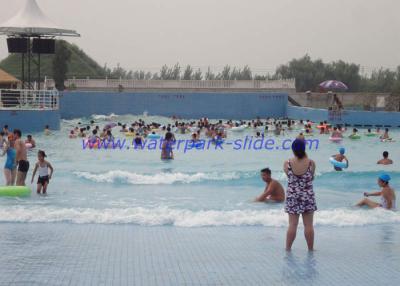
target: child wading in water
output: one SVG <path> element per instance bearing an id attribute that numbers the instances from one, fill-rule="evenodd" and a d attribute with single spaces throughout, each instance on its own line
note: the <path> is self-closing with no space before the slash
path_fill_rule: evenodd
<path id="1" fill-rule="evenodd" d="M 37 194 L 46 194 L 47 192 L 47 187 L 52 176 L 54 170 L 52 166 L 49 162 L 45 160 L 46 155 L 44 151 L 40 150 L 39 152 L 38 150 L 38 161 L 35 165 L 35 166 L 32 177 L 31 183 L 33 183 L 36 173 L 39 169 L 39 174 L 37 184 Z M 49 168 L 50 170 L 50 175 L 49 172 Z"/>

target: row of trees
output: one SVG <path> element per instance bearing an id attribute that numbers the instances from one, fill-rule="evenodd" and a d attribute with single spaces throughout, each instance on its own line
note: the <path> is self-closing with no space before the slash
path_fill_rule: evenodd
<path id="1" fill-rule="evenodd" d="M 178 63 L 171 67 L 164 65 L 158 73 L 153 73 L 142 71 L 144 70 L 130 71 L 126 70 L 118 64 L 115 68 L 111 69 L 106 66 L 104 67 L 105 73 L 108 78 L 136 79 L 140 80 L 143 79 L 147 80 L 151 79 L 158 80 L 249 80 L 253 79 L 252 70 L 247 66 L 242 67 L 244 68 L 233 67 L 226 65 L 221 72 L 217 73 L 213 72 L 209 67 L 204 74 L 199 68 L 195 69 L 188 64 L 183 70 Z M 261 77 L 257 76 L 258 79 L 262 78 L 264 79 L 267 77 Z"/>
<path id="2" fill-rule="evenodd" d="M 272 78 L 296 78 L 296 89 L 301 92 L 318 90 L 318 84 L 325 80 L 332 79 L 341 81 L 348 85 L 350 92 L 380 92 L 400 94 L 400 65 L 395 71 L 388 69 L 381 69 L 373 71 L 370 75 L 365 76 L 361 75 L 359 65 L 352 63 L 347 63 L 341 60 L 330 63 L 324 63 L 321 59 L 313 60 L 307 55 L 299 59 L 294 59 L 287 64 L 279 66 Z"/>
<path id="3" fill-rule="evenodd" d="M 183 70 L 178 63 L 171 67 L 164 65 L 158 73 L 152 73 L 141 70 L 137 71 L 128 71 L 119 66 L 113 69 L 104 67 L 107 77 L 112 78 L 134 79 L 189 80 L 250 80 L 281 79 L 296 78 L 296 90 L 300 92 L 311 91 L 317 91 L 319 83 L 329 79 L 339 80 L 347 84 L 350 92 L 380 92 L 400 94 L 400 65 L 395 71 L 388 69 L 381 69 L 374 71 L 369 76 L 361 75 L 359 65 L 352 63 L 348 63 L 341 60 L 329 63 L 325 63 L 320 59 L 312 60 L 310 56 L 306 55 L 304 57 L 292 60 L 287 64 L 279 66 L 273 74 L 253 74 L 249 66 L 245 66 L 242 68 L 226 65 L 221 72 L 215 73 L 209 67 L 204 74 L 200 69 L 195 69 L 188 64 Z"/>

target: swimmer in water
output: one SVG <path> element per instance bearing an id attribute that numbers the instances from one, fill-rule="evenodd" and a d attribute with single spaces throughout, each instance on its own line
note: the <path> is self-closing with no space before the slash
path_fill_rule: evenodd
<path id="1" fill-rule="evenodd" d="M 93 130 L 92 131 L 92 135 L 88 137 L 90 138 L 88 139 L 90 143 L 95 144 L 99 142 L 100 140 L 100 139 L 97 134 L 97 130 L 95 129 Z"/>
<path id="2" fill-rule="evenodd" d="M 13 131 L 14 147 L 16 151 L 16 159 L 18 166 L 16 180 L 16 185 L 19 186 L 25 186 L 25 182 L 26 178 L 29 168 L 29 162 L 27 158 L 27 149 L 25 144 L 22 140 L 22 134 L 20 130 L 16 129 Z"/>
<path id="3" fill-rule="evenodd" d="M 4 168 L 4 172 L 5 182 L 7 186 L 12 186 L 15 184 L 16 174 L 16 165 L 17 167 L 16 158 L 16 151 L 14 148 L 14 143 L 13 136 L 9 136 L 9 140 L 4 143 L 1 156 L 3 156 L 7 154 L 6 162 Z M 0 132 L 3 133 L 0 135 L 4 135 L 4 132 Z"/>
<path id="4" fill-rule="evenodd" d="M 143 137 L 139 135 L 141 134 L 137 133 L 136 132 L 136 137 L 134 138 L 134 142 L 133 142 L 136 150 L 138 148 L 142 149 L 143 147 Z"/>
<path id="5" fill-rule="evenodd" d="M 39 171 L 38 179 L 37 184 L 37 194 L 41 194 L 41 192 L 44 196 L 47 192 L 47 187 L 52 177 L 54 170 L 51 164 L 47 161 L 44 159 L 47 157 L 44 151 L 40 150 L 38 152 L 38 161 L 35 165 L 32 176 L 31 183 L 32 184 L 34 180 L 37 171 Z M 50 169 L 50 173 L 49 175 L 49 171 Z"/>
<path id="6" fill-rule="evenodd" d="M 26 141 L 25 139 L 25 144 L 30 144 L 33 146 L 30 148 L 34 148 L 36 147 L 36 143 L 35 141 L 32 137 L 32 135 L 28 135 Z"/>
<path id="7" fill-rule="evenodd" d="M 349 163 L 349 162 L 347 158 L 344 154 L 345 154 L 345 147 L 344 149 L 343 147 L 339 149 L 339 154 L 334 155 L 332 156 L 335 160 L 339 162 L 343 162 L 345 160 L 347 164 L 348 167 Z M 336 167 L 333 168 L 337 171 L 342 171 L 342 168 Z"/>
<path id="8" fill-rule="evenodd" d="M 389 153 L 386 151 L 384 151 L 383 154 L 383 159 L 379 160 L 377 163 L 377 164 L 384 165 L 389 165 L 393 164 L 393 160 L 389 159 Z"/>
<path id="9" fill-rule="evenodd" d="M 385 128 L 385 131 L 383 135 L 379 137 L 381 138 L 379 139 L 386 140 L 391 140 L 390 136 L 389 135 L 389 129 L 387 128 Z"/>
<path id="10" fill-rule="evenodd" d="M 5 148 L 8 143 L 6 137 L 7 139 L 8 134 L 7 136 L 4 131 L 1 131 L 0 134 L 0 149 Z"/>
<path id="11" fill-rule="evenodd" d="M 354 127 L 352 133 L 349 137 L 359 136 L 358 135 L 358 130 L 355 128 Z"/>
<path id="12" fill-rule="evenodd" d="M 74 130 L 71 130 L 69 136 L 70 139 L 74 139 L 77 138 L 77 135 L 76 135 Z"/>
<path id="13" fill-rule="evenodd" d="M 296 139 L 303 140 L 304 142 L 305 138 L 304 135 L 302 132 L 300 133 L 299 134 L 296 138 Z"/>
<path id="14" fill-rule="evenodd" d="M 49 125 L 46 125 L 44 131 L 44 133 L 46 136 L 51 135 L 50 128 L 49 130 Z"/>
<path id="15" fill-rule="evenodd" d="M 341 132 L 340 132 L 336 126 L 333 128 L 333 131 L 331 135 L 332 138 L 342 138 L 343 136 Z"/>
<path id="16" fill-rule="evenodd" d="M 278 203 L 283 203 L 285 200 L 285 192 L 283 186 L 277 181 L 271 177 L 271 170 L 268 168 L 264 168 L 266 169 L 261 170 L 261 177 L 263 181 L 267 184 L 264 191 L 260 196 L 255 199 L 255 202 Z"/>
<path id="17" fill-rule="evenodd" d="M 7 136 L 11 133 L 10 132 L 8 128 L 8 125 L 4 125 L 3 130 L 3 131 L 6 137 Z"/>
<path id="18" fill-rule="evenodd" d="M 174 141 L 173 138 L 172 133 L 168 132 L 167 132 L 165 136 L 165 139 L 162 144 L 162 148 L 161 159 L 164 160 L 172 160 L 174 159 L 173 148 Z"/>
<path id="19" fill-rule="evenodd" d="M 364 194 L 365 198 L 359 202 L 356 206 L 360 207 L 363 206 L 367 206 L 370 208 L 376 208 L 380 207 L 389 210 L 394 210 L 396 207 L 396 198 L 394 189 L 389 186 L 390 177 L 389 175 L 384 173 L 379 176 L 378 180 L 378 184 L 381 189 L 381 191 L 372 193 L 369 193 L 365 192 Z M 381 198 L 381 202 L 377 203 L 367 198 L 367 197 L 371 197 L 369 196 L 380 196 Z"/>
<path id="20" fill-rule="evenodd" d="M 85 130 L 87 129 L 84 128 L 80 128 L 80 131 L 78 135 L 79 137 L 84 138 L 86 137 Z"/>

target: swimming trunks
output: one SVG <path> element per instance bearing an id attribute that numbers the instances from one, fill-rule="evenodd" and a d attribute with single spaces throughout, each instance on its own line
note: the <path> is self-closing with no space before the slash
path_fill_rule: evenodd
<path id="1" fill-rule="evenodd" d="M 38 179 L 37 184 L 41 184 L 43 186 L 47 183 L 49 183 L 49 176 L 45 176 L 41 177 L 39 175 Z"/>
<path id="2" fill-rule="evenodd" d="M 20 160 L 18 163 L 18 171 L 20 172 L 27 173 L 29 169 L 29 162 L 24 160 Z"/>

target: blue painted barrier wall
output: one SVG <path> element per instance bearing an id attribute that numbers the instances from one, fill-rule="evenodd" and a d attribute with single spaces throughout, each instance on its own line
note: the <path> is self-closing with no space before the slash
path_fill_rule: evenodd
<path id="1" fill-rule="evenodd" d="M 50 125 L 49 126 L 51 130 L 60 130 L 60 112 L 57 110 L 45 110 L 41 111 L 35 110 L 0 110 L 0 122 L 2 126 L 7 125 L 9 126 L 10 130 L 15 129 L 20 129 L 23 133 L 34 132 L 38 132 L 43 131 L 46 125 Z"/>
<path id="2" fill-rule="evenodd" d="M 87 92 L 77 91 L 75 92 L 64 92 L 60 98 L 60 109 L 62 119 L 68 119 L 85 117 L 95 114 L 107 114 L 114 113 L 119 115 L 130 114 L 142 114 L 147 111 L 149 115 L 172 116 L 174 115 L 189 119 L 203 117 L 214 118 L 237 119 L 252 119 L 258 116 L 263 118 L 268 117 L 283 117 L 286 113 L 288 93 L 282 92 L 134 92 L 130 93 L 104 92 Z"/>
<path id="3" fill-rule="evenodd" d="M 287 107 L 287 117 L 293 119 L 299 120 L 300 119 L 307 120 L 311 120 L 317 122 L 328 120 L 328 110 L 324 109 L 318 109 L 302 107 L 298 107 L 289 105 Z"/>
<path id="4" fill-rule="evenodd" d="M 331 112 L 327 110 L 323 109 L 317 109 L 301 107 L 291 106 L 289 105 L 287 108 L 287 117 L 294 119 L 308 119 L 313 121 L 318 122 L 326 120 L 333 123 L 337 124 L 360 125 L 385 126 L 400 127 L 400 112 L 382 112 L 360 111 L 350 111 L 346 110 L 339 113 Z"/>

